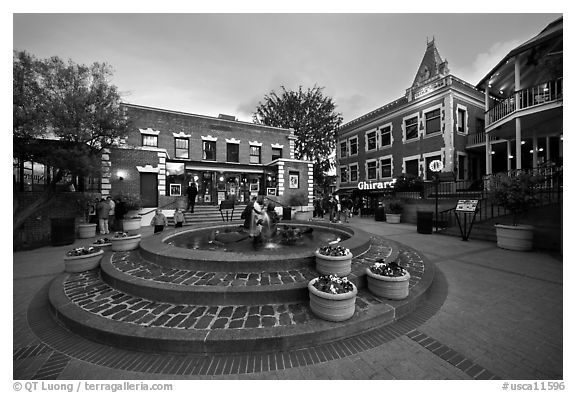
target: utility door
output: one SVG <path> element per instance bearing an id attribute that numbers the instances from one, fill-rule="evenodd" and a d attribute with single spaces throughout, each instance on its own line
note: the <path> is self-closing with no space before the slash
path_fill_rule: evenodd
<path id="1" fill-rule="evenodd" d="M 143 207 L 158 207 L 158 180 L 157 173 L 140 173 L 140 191 Z"/>

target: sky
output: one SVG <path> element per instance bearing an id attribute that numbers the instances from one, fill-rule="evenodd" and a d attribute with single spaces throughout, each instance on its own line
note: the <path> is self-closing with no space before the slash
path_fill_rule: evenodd
<path id="1" fill-rule="evenodd" d="M 40 58 L 56 56 L 83 64 L 106 61 L 113 69 L 112 83 L 118 87 L 124 101 L 134 104 L 216 117 L 220 114 L 234 115 L 238 120 L 251 122 L 256 106 L 272 91 L 280 92 L 283 85 L 288 89 L 323 87 L 325 95 L 332 97 L 345 123 L 403 96 L 412 83 L 425 51 L 427 40 L 434 40 L 442 58 L 447 60 L 452 74 L 475 85 L 513 48 L 534 36 L 562 14 L 556 13 L 505 14 L 457 13 L 386 13 L 382 12 L 312 13 L 88 13 L 31 13 L 27 9 L 25 13 L 13 13 L 13 49 L 27 51 Z"/>

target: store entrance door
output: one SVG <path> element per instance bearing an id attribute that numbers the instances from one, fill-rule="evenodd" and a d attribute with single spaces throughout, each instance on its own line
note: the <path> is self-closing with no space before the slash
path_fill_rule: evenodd
<path id="1" fill-rule="evenodd" d="M 158 178 L 156 173 L 140 173 L 140 189 L 142 204 L 143 207 L 158 207 Z"/>

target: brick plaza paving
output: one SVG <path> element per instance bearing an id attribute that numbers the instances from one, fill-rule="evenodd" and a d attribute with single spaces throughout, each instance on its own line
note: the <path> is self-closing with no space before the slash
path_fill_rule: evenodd
<path id="1" fill-rule="evenodd" d="M 15 379 L 168 379 L 194 378 L 221 379 L 416 379 L 561 379 L 563 375 L 562 257 L 540 252 L 521 253 L 498 249 L 493 243 L 477 241 L 464 242 L 454 237 L 418 234 L 414 225 L 404 224 L 392 225 L 368 219 L 354 217 L 349 225 L 387 238 L 417 249 L 437 266 L 437 291 L 444 292 L 441 304 L 425 318 L 409 317 L 342 345 L 329 345 L 316 351 L 295 353 L 293 357 L 249 355 L 243 358 L 214 357 L 210 362 L 150 354 L 133 355 L 125 351 L 90 342 L 71 334 L 59 336 L 60 342 L 75 342 L 79 355 L 58 351 L 38 338 L 29 324 L 28 310 L 40 290 L 63 270 L 62 255 L 72 246 L 52 247 L 14 253 L 13 294 L 13 362 Z M 278 324 L 285 309 L 278 307 L 270 310 L 258 307 L 261 324 L 265 315 L 274 312 L 274 323 Z M 227 283 L 248 284 L 250 277 L 219 277 Z M 131 370 L 117 366 L 129 360 L 138 363 Z M 214 315 L 238 312 L 220 307 Z M 93 357 L 80 356 L 80 349 L 93 351 Z M 76 245 L 88 245 L 93 239 L 77 240 Z M 242 319 L 245 324 L 250 312 L 248 307 Z M 144 237 L 151 232 L 150 228 L 142 228 Z M 233 318 L 224 317 L 229 329 Z M 295 323 L 294 314 L 288 313 L 291 323 Z M 305 315 L 301 308 L 295 314 Z M 251 279 L 257 281 L 263 278 L 259 276 Z M 198 279 L 209 278 L 199 274 Z"/>

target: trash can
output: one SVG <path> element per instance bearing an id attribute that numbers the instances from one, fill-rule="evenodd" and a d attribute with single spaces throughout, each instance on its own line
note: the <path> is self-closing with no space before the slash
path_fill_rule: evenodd
<path id="1" fill-rule="evenodd" d="M 282 220 L 291 220 L 291 212 L 292 208 L 290 207 L 283 207 L 283 215 Z"/>
<path id="2" fill-rule="evenodd" d="M 423 211 L 417 211 L 417 232 L 423 234 L 431 234 L 433 229 L 433 212 Z"/>
<path id="3" fill-rule="evenodd" d="M 375 221 L 384 221 L 385 219 L 385 207 L 381 206 L 380 206 L 376 208 L 375 213 Z"/>
<path id="4" fill-rule="evenodd" d="M 68 245 L 74 243 L 75 239 L 75 217 L 68 217 L 64 218 L 51 218 L 51 245 L 54 246 Z"/>

